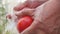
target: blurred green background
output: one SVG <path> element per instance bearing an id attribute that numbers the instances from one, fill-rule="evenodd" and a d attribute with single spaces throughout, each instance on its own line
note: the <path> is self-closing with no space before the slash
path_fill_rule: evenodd
<path id="1" fill-rule="evenodd" d="M 4 0 L 0 0 L 0 34 L 2 34 L 5 28 L 5 24 L 7 23 L 6 14 L 6 8 L 3 6 L 5 6 L 2 1 Z"/>

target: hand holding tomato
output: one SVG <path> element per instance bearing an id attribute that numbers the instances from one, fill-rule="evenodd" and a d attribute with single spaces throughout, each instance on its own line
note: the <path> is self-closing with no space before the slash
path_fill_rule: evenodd
<path id="1" fill-rule="evenodd" d="M 35 11 L 31 11 L 27 9 L 23 10 L 24 8 L 22 9 L 23 11 L 21 13 L 20 11 L 22 10 L 18 11 L 20 12 L 17 16 L 21 16 L 20 17 L 24 15 L 27 16 L 25 15 L 31 16 L 35 19 L 34 20 L 32 24 L 26 29 L 22 32 L 20 33 L 23 34 L 58 34 L 56 33 L 60 34 L 59 32 L 60 28 L 60 7 L 59 0 L 52 0 L 47 2 L 35 9 Z M 57 21 L 56 19 L 57 17 Z M 54 5 L 53 6 L 53 4 L 54 4 Z M 20 5 L 20 7 L 21 7 L 21 6 Z M 41 6 L 42 6 L 42 7 L 41 8 Z"/>
<path id="2" fill-rule="evenodd" d="M 59 16 L 60 15 L 60 11 L 59 8 L 60 6 L 59 6 L 59 2 L 57 1 L 52 0 L 45 3 L 44 4 L 36 8 L 35 11 L 32 11 L 30 10 L 28 11 L 28 9 L 26 9 L 24 10 L 22 9 L 23 10 L 20 14 L 18 14 L 19 16 L 23 16 L 23 15 L 29 15 L 29 16 L 32 16 L 34 19 L 33 23 L 31 24 L 31 26 L 28 27 L 28 28 L 24 30 L 21 34 L 57 34 L 58 32 L 55 32 L 59 30 L 59 27 L 60 26 L 59 23 L 60 23 L 60 17 Z M 55 19 L 58 18 L 58 21 Z M 57 28 L 57 30 L 54 29 Z M 54 9 L 53 11 L 52 9 Z M 53 5 L 54 4 L 54 6 Z M 56 6 L 54 7 L 54 6 Z M 32 14 L 34 14 L 32 15 Z M 48 9 L 47 8 L 48 8 Z M 30 13 L 29 13 L 30 12 Z M 55 22 L 56 21 L 56 22 Z M 58 25 L 57 24 L 58 24 Z"/>

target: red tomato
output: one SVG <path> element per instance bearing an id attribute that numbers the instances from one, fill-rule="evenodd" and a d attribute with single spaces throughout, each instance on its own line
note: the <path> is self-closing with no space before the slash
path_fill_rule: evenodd
<path id="1" fill-rule="evenodd" d="M 30 16 L 26 16 L 22 18 L 18 21 L 17 28 L 20 33 L 21 32 L 31 25 L 33 20 Z"/>

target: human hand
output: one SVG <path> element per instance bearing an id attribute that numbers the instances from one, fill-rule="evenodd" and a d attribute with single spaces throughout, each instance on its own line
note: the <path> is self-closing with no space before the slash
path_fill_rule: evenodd
<path id="1" fill-rule="evenodd" d="M 21 10 L 21 12 L 19 11 L 18 13 L 16 13 L 17 18 L 19 16 L 21 17 L 21 16 L 24 16 L 24 15 L 29 15 L 29 16 L 32 16 L 33 19 L 34 19 L 33 23 L 31 24 L 32 25 L 25 30 L 21 34 L 59 34 L 59 32 L 55 32 L 59 30 L 60 26 L 59 24 L 60 24 L 59 20 L 60 20 L 60 17 L 59 16 L 60 16 L 60 10 L 59 10 L 60 8 L 59 8 L 59 2 L 56 1 L 53 1 L 53 0 L 52 1 L 49 1 L 43 4 L 41 8 L 40 6 L 35 9 L 25 8 Z M 54 4 L 54 6 L 53 5 Z M 54 7 L 55 6 L 55 7 Z M 27 13 L 28 13 L 28 14 Z M 58 19 L 58 20 L 57 20 Z M 58 24 L 58 25 L 57 24 Z M 56 30 L 55 30 L 56 29 Z"/>

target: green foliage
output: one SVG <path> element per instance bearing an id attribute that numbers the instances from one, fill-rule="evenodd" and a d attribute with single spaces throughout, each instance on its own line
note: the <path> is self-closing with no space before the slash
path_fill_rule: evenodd
<path id="1" fill-rule="evenodd" d="M 5 17 L 6 12 L 4 7 L 2 3 L 2 0 L 0 0 L 0 34 L 2 34 L 5 28 L 5 24 L 7 23 L 6 16 Z"/>
<path id="2" fill-rule="evenodd" d="M 7 30 L 6 34 L 10 34 L 9 30 L 8 32 Z"/>
<path id="3" fill-rule="evenodd" d="M 0 34 L 2 34 L 2 30 L 3 30 L 2 26 L 0 24 Z"/>

